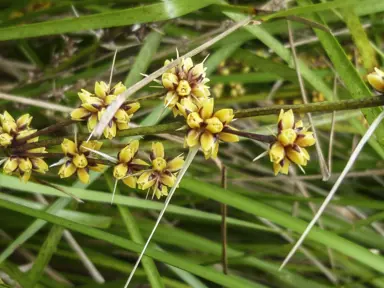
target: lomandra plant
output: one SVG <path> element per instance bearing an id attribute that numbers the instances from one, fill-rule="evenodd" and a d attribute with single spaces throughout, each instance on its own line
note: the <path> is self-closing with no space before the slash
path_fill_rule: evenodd
<path id="1" fill-rule="evenodd" d="M 182 261 L 177 257 L 150 246 L 151 242 L 178 188 L 183 185 L 183 179 L 200 150 L 206 161 L 214 161 L 221 169 L 222 187 L 231 185 L 221 161 L 221 147 L 228 145 L 232 151 L 239 151 L 240 141 L 251 139 L 266 149 L 255 161 L 265 156 L 269 158 L 269 169 L 274 175 L 285 174 L 289 182 L 297 178 L 296 167 L 304 173 L 308 164 L 316 157 L 314 146 L 318 141 L 314 128 L 305 120 L 308 113 L 332 113 L 336 111 L 363 109 L 384 106 L 384 72 L 377 68 L 365 77 L 376 92 L 375 96 L 355 99 L 328 101 L 315 103 L 255 106 L 235 110 L 228 106 L 217 106 L 211 92 L 207 70 L 214 70 L 209 65 L 209 57 L 198 63 L 193 57 L 240 28 L 257 30 L 262 22 L 252 22 L 250 16 L 245 17 L 224 32 L 184 55 L 164 62 L 164 66 L 137 82 L 126 86 L 122 82 L 113 83 L 113 66 L 109 83 L 97 79 L 92 88 L 78 87 L 77 95 L 80 105 L 69 112 L 66 119 L 41 129 L 34 129 L 33 115 L 25 114 L 19 117 L 12 111 L 3 111 L 0 115 L 0 141 L 2 170 L 4 174 L 20 178 L 21 182 L 36 182 L 60 196 L 70 196 L 78 202 L 83 198 L 70 189 L 56 184 L 56 179 L 40 177 L 47 173 L 61 179 L 76 178 L 85 185 L 91 184 L 93 172 L 103 173 L 112 193 L 110 198 L 111 204 L 116 204 L 132 238 L 133 242 L 112 234 L 102 233 L 96 229 L 50 215 L 55 213 L 61 208 L 54 208 L 48 213 L 24 209 L 9 201 L 0 202 L 2 207 L 37 217 L 68 229 L 74 230 L 137 252 L 139 256 L 134 266 L 129 269 L 130 275 L 124 287 L 130 284 L 142 260 L 151 285 L 162 287 L 159 273 L 153 263 L 145 255 L 155 259 L 166 259 L 165 262 L 227 287 L 253 287 L 253 282 L 237 276 L 219 276 L 213 271 L 207 271 L 192 260 Z M 333 282 L 337 282 L 328 268 L 323 266 L 306 250 L 300 246 L 337 190 L 364 145 L 373 134 L 383 118 L 383 113 L 376 115 L 372 112 L 371 118 L 367 117 L 371 125 L 330 194 L 305 231 L 305 223 L 297 222 L 291 225 L 282 215 L 276 213 L 276 222 L 303 234 L 282 265 L 283 267 L 298 248 Z M 124 193 L 131 193 L 137 190 L 144 191 L 138 196 L 152 205 L 154 200 L 158 213 L 154 227 L 145 226 L 148 236 L 145 240 L 136 226 L 134 216 L 121 205 L 119 183 L 124 184 Z M 383 260 L 360 247 L 315 229 L 311 237 L 331 248 L 330 253 L 343 253 L 379 271 L 383 271 Z M 133 118 L 141 112 L 147 100 L 162 100 L 157 119 L 171 111 L 172 119 L 167 123 L 141 126 L 131 123 Z M 265 206 L 258 206 L 261 215 L 253 205 L 260 205 L 255 201 L 247 202 L 243 197 L 221 190 L 208 196 L 260 217 L 265 221 Z M 242 128 L 241 122 L 267 115 L 273 117 L 274 124 L 268 133 L 257 133 Z M 262 266 L 252 254 L 239 253 L 236 249 L 228 249 L 224 240 L 222 255 L 224 268 L 229 258 L 242 259 L 258 268 Z M 25 283 L 29 281 L 35 285 L 55 249 L 48 249 L 48 253 L 39 254 L 35 265 Z M 330 33 L 323 24 L 299 17 L 293 17 L 294 13 L 289 10 L 277 13 L 277 17 L 285 17 L 305 23 L 324 33 Z M 160 91 L 148 96 L 131 97 L 151 82 L 156 82 Z M 164 147 L 163 135 L 182 141 L 176 141 L 177 150 L 183 149 L 185 153 L 177 155 Z M 45 242 L 43 248 L 57 246 L 62 230 L 51 230 L 49 239 Z M 242 7 L 225 7 L 219 6 L 235 19 L 244 12 L 254 13 Z M 90 267 L 92 277 L 104 282 L 95 267 Z M 201 189 L 194 187 L 196 194 L 209 190 L 209 184 L 203 183 Z M 0 264 L 8 257 L 14 247 L 0 255 Z M 311 6 L 310 13 L 328 7 L 320 4 Z M 275 267 L 266 269 L 275 277 L 281 276 Z M 119 147 L 118 153 L 111 153 L 109 148 L 117 143 Z M 30 232 L 19 239 L 20 244 L 35 232 Z M 302 279 L 297 281 L 297 287 L 307 287 Z M 50 136 L 58 131 L 66 133 L 58 137 Z M 379 148 L 384 141 L 377 132 Z M 226 214 L 223 212 L 222 227 L 226 225 Z M 58 202 L 57 207 L 65 207 L 68 203 Z M 286 280 L 292 287 L 296 281 Z M 311 81 L 309 72 L 305 71 L 307 78 Z M 354 85 L 350 79 L 345 85 Z M 361 85 L 366 88 L 364 82 L 359 78 Z M 77 129 L 62 129 L 73 126 Z M 227 238 L 223 228 L 223 239 Z M 191 274 L 183 274 L 187 279 Z M 267 21 L 270 15 L 261 20 Z M 238 221 L 236 225 L 245 225 Z M 256 287 L 265 287 L 258 283 Z M 170 281 L 168 285 L 176 285 Z"/>

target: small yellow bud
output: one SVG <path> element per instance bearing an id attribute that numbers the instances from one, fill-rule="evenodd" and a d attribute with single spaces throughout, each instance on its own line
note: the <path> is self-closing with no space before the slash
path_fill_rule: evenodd
<path id="1" fill-rule="evenodd" d="M 160 178 L 161 183 L 167 185 L 165 186 L 172 187 L 174 185 L 176 178 L 172 173 L 168 174 L 163 173 Z"/>
<path id="2" fill-rule="evenodd" d="M 191 112 L 187 117 L 187 123 L 190 128 L 200 128 L 200 125 L 204 122 L 203 120 L 197 112 Z"/>
<path id="3" fill-rule="evenodd" d="M 178 85 L 176 91 L 180 96 L 188 96 L 191 92 L 191 88 L 187 80 L 181 80 Z"/>
<path id="4" fill-rule="evenodd" d="M 107 95 L 104 99 L 104 103 L 105 105 L 109 105 L 116 100 L 117 96 L 117 95 L 114 94 L 111 94 Z"/>
<path id="5" fill-rule="evenodd" d="M 76 154 L 73 159 L 73 161 L 72 159 L 74 165 L 78 168 L 84 168 L 88 165 L 88 161 L 84 154 Z"/>
<path id="6" fill-rule="evenodd" d="M 116 136 L 117 128 L 115 121 L 110 121 L 110 122 L 104 130 L 103 132 L 106 139 L 112 139 Z"/>
<path id="7" fill-rule="evenodd" d="M 87 119 L 91 114 L 91 112 L 86 109 L 82 107 L 81 107 L 73 110 L 70 115 L 72 120 L 82 121 L 83 120 Z"/>
<path id="8" fill-rule="evenodd" d="M 168 171 L 173 172 L 179 171 L 182 167 L 184 163 L 184 159 L 181 157 L 177 157 L 167 162 L 167 167 L 166 167 Z"/>
<path id="9" fill-rule="evenodd" d="M 18 167 L 19 163 L 18 158 L 14 157 L 11 157 L 7 159 L 3 166 L 3 172 L 6 174 L 12 174 Z"/>
<path id="10" fill-rule="evenodd" d="M 198 110 L 198 108 L 196 104 L 188 97 L 189 98 L 185 98 L 181 99 L 180 103 L 176 103 L 178 111 L 179 111 L 186 119 L 188 115 L 193 112 L 197 112 Z"/>
<path id="11" fill-rule="evenodd" d="M 126 123 L 130 121 L 130 117 L 127 113 L 127 112 L 122 109 L 118 109 L 114 116 L 114 119 L 115 117 L 117 123 Z"/>
<path id="12" fill-rule="evenodd" d="M 99 111 L 102 107 L 104 104 L 103 100 L 97 97 L 89 97 L 87 101 L 81 105 L 84 108 L 89 111 L 94 113 Z"/>
<path id="13" fill-rule="evenodd" d="M 124 163 L 120 163 L 114 167 L 113 174 L 114 177 L 119 180 L 123 178 L 127 175 L 128 170 L 128 166 Z"/>
<path id="14" fill-rule="evenodd" d="M 132 102 L 134 103 L 130 103 L 126 105 L 125 111 L 130 115 L 134 114 L 138 109 L 139 111 L 140 105 L 140 103 L 138 102 Z"/>
<path id="15" fill-rule="evenodd" d="M 61 178 L 66 178 L 71 176 L 75 173 L 77 169 L 75 165 L 70 160 L 61 166 L 61 167 L 58 173 L 58 174 L 60 177 Z"/>
<path id="16" fill-rule="evenodd" d="M 6 147 L 12 143 L 13 137 L 7 133 L 1 133 L 0 136 L 0 146 Z"/>
<path id="17" fill-rule="evenodd" d="M 81 168 L 83 169 L 77 169 L 77 175 L 79 179 L 82 183 L 87 184 L 89 183 L 89 179 L 90 177 L 88 172 L 86 168 Z"/>
<path id="18" fill-rule="evenodd" d="M 284 146 L 292 145 L 295 141 L 297 136 L 296 132 L 293 129 L 289 128 L 287 129 L 281 130 L 277 137 L 278 141 Z"/>
<path id="19" fill-rule="evenodd" d="M 190 70 L 190 74 L 191 73 L 193 78 L 205 77 L 205 73 L 206 67 L 205 69 L 203 63 L 200 63 L 196 65 Z"/>
<path id="20" fill-rule="evenodd" d="M 28 114 L 25 114 L 23 115 L 16 120 L 18 121 L 16 121 L 18 129 L 20 130 L 24 129 L 29 128 L 29 126 L 31 122 L 33 117 Z"/>
<path id="21" fill-rule="evenodd" d="M 214 134 L 218 133 L 222 131 L 224 126 L 223 125 L 221 121 L 216 117 L 211 117 L 213 118 L 206 119 L 205 122 L 207 124 L 206 129 L 212 133 Z"/>
<path id="22" fill-rule="evenodd" d="M 306 147 L 311 146 L 315 144 L 316 140 L 314 137 L 313 132 L 305 132 L 298 134 L 296 141 L 294 142 L 301 147 Z"/>
<path id="23" fill-rule="evenodd" d="M 87 127 L 89 132 L 92 132 L 96 126 L 98 122 L 98 118 L 97 113 L 92 113 L 90 117 L 88 119 L 87 123 Z"/>
<path id="24" fill-rule="evenodd" d="M 198 98 L 206 98 L 210 96 L 211 95 L 209 89 L 209 87 L 203 84 L 199 84 L 195 86 L 194 86 L 191 91 L 194 96 Z"/>
<path id="25" fill-rule="evenodd" d="M 200 132 L 196 130 L 192 129 L 190 130 L 189 130 L 185 138 L 185 144 L 189 147 L 193 147 L 199 144 L 200 134 Z"/>
<path id="26" fill-rule="evenodd" d="M 86 90 L 82 89 L 81 88 L 81 92 L 78 92 L 78 95 L 80 99 L 83 102 L 81 103 L 85 103 L 88 102 L 89 98 L 93 95 L 91 93 Z"/>
<path id="27" fill-rule="evenodd" d="M 119 153 L 118 155 L 119 161 L 126 163 L 130 162 L 132 159 L 134 155 L 134 153 L 130 145 L 128 145 L 122 149 Z"/>
<path id="28" fill-rule="evenodd" d="M 373 72 L 367 75 L 368 82 L 370 83 L 373 88 L 377 90 L 377 91 L 384 92 L 384 72 L 377 68 L 375 68 L 375 72 Z"/>
<path id="29" fill-rule="evenodd" d="M 18 168 L 19 166 L 20 171 L 24 172 L 28 172 L 32 170 L 32 165 L 31 161 L 27 158 L 19 158 L 19 163 Z"/>
<path id="30" fill-rule="evenodd" d="M 215 138 L 211 132 L 207 131 L 206 131 L 201 135 L 200 140 L 201 147 L 203 151 L 208 151 L 212 149 L 215 143 Z"/>
<path id="31" fill-rule="evenodd" d="M 144 190 L 149 188 L 155 184 L 156 180 L 156 179 L 152 177 L 152 171 L 148 171 L 141 174 L 141 175 L 137 181 L 137 183 L 140 187 L 140 189 Z"/>
<path id="32" fill-rule="evenodd" d="M 223 109 L 219 110 L 214 113 L 214 117 L 217 117 L 224 125 L 228 124 L 233 120 L 234 116 L 233 109 Z"/>
<path id="33" fill-rule="evenodd" d="M 283 160 L 278 163 L 273 163 L 273 168 L 275 176 L 279 173 L 281 173 L 287 175 L 289 171 L 289 166 L 291 162 L 286 158 L 283 159 Z"/>
<path id="34" fill-rule="evenodd" d="M 291 161 L 297 164 L 302 166 L 306 166 L 309 159 L 309 156 L 305 148 L 302 148 L 297 145 L 293 145 L 292 147 L 288 147 L 286 151 L 287 155 Z"/>
<path id="35" fill-rule="evenodd" d="M 15 121 L 11 121 L 6 119 L 7 118 L 3 118 L 2 121 L 2 125 L 3 131 L 9 134 L 10 134 L 17 131 L 17 125 Z"/>
<path id="36" fill-rule="evenodd" d="M 189 57 L 187 58 L 183 58 L 180 65 L 181 67 L 185 72 L 186 74 L 193 66 L 193 62 L 191 58 Z"/>
<path id="37" fill-rule="evenodd" d="M 101 98 L 105 98 L 109 89 L 109 85 L 102 81 L 95 83 L 95 89 L 94 87 L 95 93 L 96 95 Z"/>
<path id="38" fill-rule="evenodd" d="M 280 142 L 275 142 L 271 147 L 269 151 L 270 161 L 274 163 L 278 163 L 284 159 L 285 155 L 285 153 L 284 148 Z"/>
<path id="39" fill-rule="evenodd" d="M 164 147 L 162 143 L 160 142 L 153 142 L 152 145 L 152 150 L 153 158 L 151 159 L 158 158 L 164 158 Z"/>
<path id="40" fill-rule="evenodd" d="M 64 139 L 61 145 L 62 151 L 63 151 L 65 155 L 72 155 L 72 156 L 76 154 L 77 152 L 77 148 L 74 142 L 68 139 Z"/>
<path id="41" fill-rule="evenodd" d="M 236 135 L 230 133 L 222 132 L 220 133 L 219 134 L 219 139 L 225 142 L 239 142 L 239 137 Z"/>
<path id="42" fill-rule="evenodd" d="M 36 132 L 38 130 L 34 129 L 29 129 L 31 130 L 25 130 L 19 131 L 18 135 L 16 136 L 16 140 L 20 140 Z M 33 139 L 35 140 L 29 139 L 33 141 L 28 141 L 28 143 L 30 143 L 37 142 L 38 138 L 36 140 L 35 138 Z"/>
<path id="43" fill-rule="evenodd" d="M 294 127 L 294 115 L 292 110 L 291 109 L 286 112 L 285 113 L 283 109 L 281 109 L 280 114 L 278 120 L 278 124 L 279 130 L 282 130 L 292 128 Z"/>
<path id="44" fill-rule="evenodd" d="M 164 170 L 167 166 L 167 163 L 165 159 L 161 157 L 158 157 L 156 158 L 152 161 L 153 169 L 160 172 Z"/>
<path id="45" fill-rule="evenodd" d="M 122 180 L 124 184 L 134 189 L 135 187 L 136 189 L 136 186 L 137 178 L 133 176 L 128 177 L 122 179 Z"/>
<path id="46" fill-rule="evenodd" d="M 31 158 L 32 166 L 33 170 L 39 173 L 45 174 L 48 170 L 49 168 L 46 162 L 41 158 Z"/>
<path id="47" fill-rule="evenodd" d="M 179 99 L 179 96 L 173 91 L 169 91 L 168 93 L 167 91 L 166 97 L 164 99 L 164 105 L 167 107 L 171 107 L 171 108 L 175 106 Z"/>
<path id="48" fill-rule="evenodd" d="M 173 73 L 164 73 L 162 76 L 162 83 L 164 87 L 165 88 L 169 90 L 174 90 L 176 86 L 177 86 L 179 81 L 178 82 L 178 77 Z"/>
<path id="49" fill-rule="evenodd" d="M 126 86 L 121 82 L 120 82 L 116 84 L 112 89 L 114 95 L 118 95 L 122 93 L 126 90 Z"/>
<path id="50" fill-rule="evenodd" d="M 200 114 L 203 119 L 208 119 L 212 117 L 214 105 L 214 99 L 212 98 L 208 98 L 202 103 L 202 107 L 200 111 Z"/>
<path id="51" fill-rule="evenodd" d="M 21 181 L 25 183 L 29 181 L 27 180 L 29 180 L 32 173 L 32 171 L 30 171 L 24 172 L 20 171 L 20 177 Z"/>

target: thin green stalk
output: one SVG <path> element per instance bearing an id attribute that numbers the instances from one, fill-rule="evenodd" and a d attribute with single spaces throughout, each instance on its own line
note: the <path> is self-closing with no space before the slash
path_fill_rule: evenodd
<path id="1" fill-rule="evenodd" d="M 120 215 L 131 238 L 135 242 L 140 244 L 144 244 L 144 239 L 140 232 L 139 228 L 136 222 L 134 217 L 128 208 L 121 205 L 117 205 Z M 163 288 L 164 286 L 162 280 L 154 262 L 150 257 L 144 256 L 142 260 L 143 266 L 147 276 L 152 288 Z M 113 192 L 114 184 L 111 176 L 106 173 L 105 172 L 104 176 L 111 192 Z M 115 194 L 120 194 L 118 187 L 115 188 Z"/>

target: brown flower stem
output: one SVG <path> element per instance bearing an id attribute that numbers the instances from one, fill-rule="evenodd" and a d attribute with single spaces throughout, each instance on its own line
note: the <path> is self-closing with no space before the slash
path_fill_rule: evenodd
<path id="1" fill-rule="evenodd" d="M 266 143 L 272 143 L 276 141 L 276 137 L 272 135 L 265 135 L 247 132 L 236 130 L 231 129 L 227 127 L 226 126 L 223 130 L 223 132 L 229 133 L 247 138 L 255 140 Z"/>
<path id="2" fill-rule="evenodd" d="M 47 135 L 62 128 L 70 125 L 76 122 L 78 122 L 71 119 L 60 122 L 53 125 L 47 127 L 37 131 L 36 132 L 18 140 L 11 145 L 15 146 L 19 146 L 25 143 L 26 143 L 26 141 L 42 135 Z"/>
<path id="3" fill-rule="evenodd" d="M 345 110 L 349 110 L 380 106 L 384 106 L 384 95 L 380 95 L 378 96 L 370 96 L 366 98 L 344 100 L 332 102 L 327 101 L 323 102 L 303 104 L 289 105 L 275 105 L 264 107 L 251 108 L 235 111 L 235 118 L 242 118 L 258 116 L 266 115 L 279 114 L 281 109 L 286 110 L 292 109 L 294 113 L 324 112 L 329 112 Z"/>

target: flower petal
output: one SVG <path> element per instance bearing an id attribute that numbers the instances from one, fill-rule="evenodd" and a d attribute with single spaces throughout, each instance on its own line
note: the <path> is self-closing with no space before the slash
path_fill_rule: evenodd
<path id="1" fill-rule="evenodd" d="M 162 143 L 160 142 L 153 142 L 152 145 L 152 149 L 153 159 L 160 157 L 160 158 L 164 158 L 164 147 Z"/>
<path id="2" fill-rule="evenodd" d="M 167 162 L 167 167 L 166 165 L 167 170 L 171 172 L 175 172 L 180 170 L 184 164 L 184 160 L 183 157 L 175 157 L 175 158 Z"/>
<path id="3" fill-rule="evenodd" d="M 131 177 L 127 177 L 122 180 L 125 185 L 130 186 L 128 187 L 135 189 L 133 188 L 137 188 L 136 187 L 137 178 L 133 176 L 129 176 Z"/>
<path id="4" fill-rule="evenodd" d="M 86 168 L 81 168 L 83 169 L 77 169 L 77 175 L 80 181 L 85 184 L 89 183 L 89 181 L 90 177 L 88 172 Z"/>

